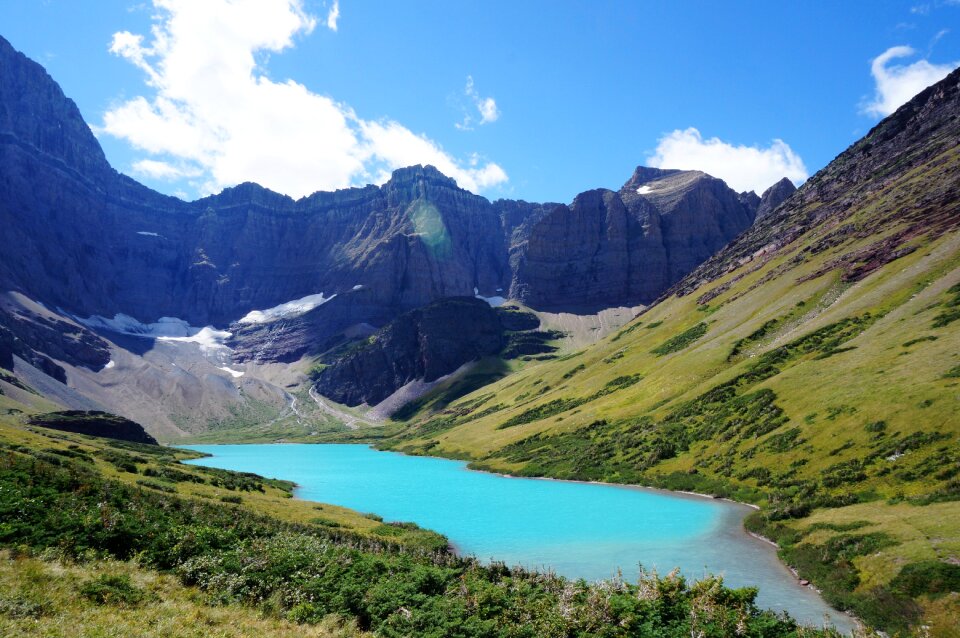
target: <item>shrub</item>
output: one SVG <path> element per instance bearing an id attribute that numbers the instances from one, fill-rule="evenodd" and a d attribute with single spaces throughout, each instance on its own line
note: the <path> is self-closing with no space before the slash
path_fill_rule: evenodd
<path id="1" fill-rule="evenodd" d="M 142 480 L 138 480 L 137 483 L 138 485 L 154 490 L 166 493 L 175 493 L 176 491 L 173 487 L 166 485 L 161 484 L 150 481 Z"/>
<path id="2" fill-rule="evenodd" d="M 882 432 L 887 429 L 887 425 L 885 421 L 878 421 L 867 424 L 864 428 L 867 432 L 876 433 Z"/>
<path id="3" fill-rule="evenodd" d="M 80 585 L 79 591 L 82 596 L 95 603 L 101 605 L 107 604 L 124 607 L 133 607 L 139 605 L 145 598 L 145 592 L 133 584 L 128 575 L 110 575 L 104 574 Z"/>
<path id="4" fill-rule="evenodd" d="M 669 339 L 656 348 L 651 351 L 655 355 L 662 356 L 682 350 L 706 334 L 708 327 L 705 322 L 701 322 L 679 334 Z"/>
<path id="5" fill-rule="evenodd" d="M 960 565 L 954 565 L 935 560 L 929 560 L 908 564 L 904 566 L 891 582 L 890 587 L 894 590 L 912 596 L 917 596 L 926 594 L 937 595 L 953 592 L 960 592 Z"/>
<path id="6" fill-rule="evenodd" d="M 564 374 L 562 378 L 565 379 L 570 379 L 578 373 L 586 368 L 585 364 L 581 363 Z"/>
<path id="7" fill-rule="evenodd" d="M 939 338 L 937 336 L 930 335 L 921 337 L 910 340 L 902 344 L 902 347 L 907 348 L 918 343 L 926 342 L 931 341 L 935 341 Z"/>
<path id="8" fill-rule="evenodd" d="M 10 598 L 0 596 L 0 617 L 5 617 L 13 619 L 34 618 L 50 614 L 52 611 L 51 607 L 47 602 L 35 600 L 31 597 L 17 596 Z"/>
<path id="9" fill-rule="evenodd" d="M 952 287 L 948 290 L 948 294 L 954 295 L 942 304 L 943 310 L 934 320 L 932 326 L 934 328 L 944 327 L 957 320 L 960 319 L 960 283 Z"/>

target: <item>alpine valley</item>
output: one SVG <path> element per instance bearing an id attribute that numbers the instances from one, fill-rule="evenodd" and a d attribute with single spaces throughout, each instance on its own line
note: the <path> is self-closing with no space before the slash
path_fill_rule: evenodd
<path id="1" fill-rule="evenodd" d="M 458 557 L 439 534 L 337 507 L 289 499 L 293 486 L 281 480 L 181 464 L 198 454 L 160 443 L 356 442 L 396 451 L 466 460 L 473 468 L 513 475 L 650 486 L 724 497 L 759 506 L 744 525 L 778 545 L 779 556 L 834 607 L 889 635 L 956 636 L 960 606 L 960 70 L 917 95 L 799 187 L 784 178 L 761 194 L 736 191 L 704 172 L 637 167 L 619 190 L 587 190 L 568 204 L 484 199 L 427 165 L 401 168 L 385 183 L 292 199 L 249 182 L 192 202 L 159 194 L 112 169 L 78 109 L 41 67 L 0 38 L 0 540 L 0 634 L 55 635 L 51 619 L 99 597 L 123 603 L 99 622 L 137 634 L 134 616 L 146 609 L 160 628 L 170 614 L 242 629 L 221 635 L 286 635 L 305 622 L 319 635 L 834 636 L 756 608 L 752 591 L 648 573 L 639 584 L 590 584 Z M 40 600 L 58 577 L 86 585 L 57 585 L 58 602 Z"/>

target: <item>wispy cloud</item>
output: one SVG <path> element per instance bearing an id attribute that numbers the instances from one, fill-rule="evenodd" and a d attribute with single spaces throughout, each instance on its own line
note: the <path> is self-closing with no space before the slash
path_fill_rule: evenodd
<path id="1" fill-rule="evenodd" d="M 944 28 L 938 31 L 931 39 L 928 45 L 926 55 L 929 58 L 932 54 L 934 48 L 939 41 L 944 37 L 950 33 L 949 29 Z"/>
<path id="2" fill-rule="evenodd" d="M 316 93 L 294 80 L 274 81 L 257 65 L 264 55 L 293 48 L 295 39 L 313 32 L 318 20 L 304 9 L 301 0 L 154 0 L 155 17 L 149 37 L 124 31 L 115 34 L 110 50 L 144 72 L 145 94 L 124 101 L 105 113 L 100 132 L 123 139 L 146 154 L 133 165 L 134 171 L 160 179 L 186 179 L 200 195 L 250 180 L 291 196 L 385 180 L 392 169 L 415 163 L 431 163 L 473 192 L 506 182 L 506 173 L 496 163 L 471 164 L 471 158 L 461 161 L 447 154 L 438 143 L 391 120 L 368 121 L 358 116 L 351 107 L 329 96 Z"/>
<path id="3" fill-rule="evenodd" d="M 871 73 L 875 82 L 875 92 L 872 98 L 865 100 L 861 107 L 863 113 L 870 116 L 880 118 L 891 114 L 922 90 L 942 79 L 958 66 L 960 62 L 933 64 L 924 58 L 909 64 L 890 64 L 894 59 L 910 57 L 916 54 L 915 50 L 908 46 L 893 46 L 877 56 L 871 63 Z M 935 39 L 934 43 L 945 33 L 941 32 Z"/>
<path id="4" fill-rule="evenodd" d="M 916 15 L 923 16 L 927 16 L 934 10 L 949 6 L 960 6 L 960 0 L 935 0 L 931 2 L 924 2 L 913 5 L 910 8 L 910 13 Z"/>
<path id="5" fill-rule="evenodd" d="M 691 127 L 683 130 L 678 129 L 661 137 L 653 155 L 647 158 L 648 165 L 660 168 L 694 170 L 700 170 L 723 180 L 733 189 L 739 191 L 751 190 L 760 193 L 785 176 L 795 183 L 800 183 L 809 176 L 803 161 L 784 141 L 775 138 L 768 147 L 736 145 L 723 141 L 716 137 L 704 139 L 698 129 Z"/>
<path id="6" fill-rule="evenodd" d="M 326 24 L 329 29 L 336 32 L 338 29 L 338 22 L 340 15 L 339 0 L 333 0 L 332 6 L 329 10 L 326 21 Z"/>
<path id="7" fill-rule="evenodd" d="M 494 98 L 490 97 L 482 97 L 477 90 L 472 76 L 467 75 L 464 94 L 470 101 L 472 108 L 468 107 L 465 111 L 463 120 L 454 126 L 462 130 L 472 130 L 475 121 L 477 125 L 482 125 L 494 122 L 500 117 L 500 111 Z"/>

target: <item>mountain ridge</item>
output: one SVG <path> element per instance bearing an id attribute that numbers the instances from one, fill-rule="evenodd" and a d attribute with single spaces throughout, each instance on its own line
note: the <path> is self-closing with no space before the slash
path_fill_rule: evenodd
<path id="1" fill-rule="evenodd" d="M 145 425 L 161 439 L 238 424 L 280 421 L 310 428 L 294 409 L 304 411 L 292 395 L 306 387 L 311 358 L 372 334 L 398 317 L 440 299 L 461 296 L 512 297 L 535 309 L 592 314 L 610 307 L 631 308 L 650 300 L 750 224 L 757 209 L 716 179 L 697 172 L 637 169 L 666 185 L 659 199 L 622 189 L 589 191 L 570 204 L 490 200 L 466 191 L 430 165 L 396 169 L 387 183 L 291 198 L 248 181 L 190 203 L 158 193 L 113 170 L 77 108 L 44 69 L 0 38 L 0 223 L 6 230 L 0 238 L 0 326 L 4 326 L 3 360 L 20 361 L 30 375 L 46 373 L 60 385 L 49 395 L 63 408 L 106 407 Z M 569 270 L 556 270 L 567 250 L 580 254 Z M 576 234 L 590 232 L 589 242 L 577 242 Z M 245 323 L 250 312 L 264 319 Z M 323 303 L 301 304 L 319 296 Z"/>
<path id="2" fill-rule="evenodd" d="M 378 445 L 402 451 L 468 459 L 475 468 L 511 474 L 646 485 L 712 494 L 757 504 L 762 510 L 748 519 L 748 529 L 778 542 L 781 556 L 839 609 L 848 609 L 877 629 L 907 635 L 925 624 L 948 636 L 960 614 L 955 585 L 937 585 L 940 573 L 960 576 L 960 531 L 960 402 L 956 391 L 960 368 L 960 69 L 920 94 L 847 150 L 725 248 L 687 275 L 616 333 L 587 348 L 553 360 L 531 364 L 502 381 L 445 402 L 446 388 L 437 388 Z M 903 587 L 917 573 L 925 583 Z"/>
<path id="3" fill-rule="evenodd" d="M 125 313 L 146 322 L 173 315 L 191 323 L 224 325 L 256 308 L 268 307 L 313 293 L 344 293 L 357 284 L 372 287 L 383 305 L 406 311 L 443 296 L 468 295 L 475 288 L 488 295 L 513 289 L 529 303 L 563 307 L 551 277 L 540 272 L 518 276 L 508 253 L 521 253 L 512 260 L 534 265 L 541 255 L 525 254 L 523 222 L 509 213 L 538 207 L 557 217 L 577 216 L 567 206 L 498 200 L 493 202 L 464 190 L 431 166 L 396 169 L 387 184 L 315 193 L 296 200 L 249 182 L 189 203 L 156 193 L 111 168 L 78 110 L 43 69 L 2 41 L 0 47 L 3 64 L 0 125 L 6 179 L 0 184 L 6 205 L 0 213 L 15 232 L 8 235 L 3 247 L 11 257 L 0 271 L 0 283 L 82 316 Z M 646 290 L 594 290 L 589 269 L 580 275 L 586 305 L 597 308 L 648 302 L 667 284 L 751 223 L 754 210 L 734 209 L 700 212 L 704 219 L 732 213 L 737 220 L 720 224 L 705 248 L 694 247 Z M 449 235 L 440 239 L 450 254 L 441 254 L 417 241 L 417 213 Z M 57 279 L 54 274 L 75 274 L 68 286 L 37 285 Z M 288 256 L 298 245 L 309 252 L 314 262 Z M 645 211 L 643 217 L 658 218 L 670 212 Z M 62 227 L 51 237 L 49 225 Z M 43 236 L 59 250 L 37 240 Z M 265 280 L 259 271 L 274 269 Z M 563 238 L 543 238 L 547 244 Z M 149 287 L 150 296 L 137 291 Z"/>

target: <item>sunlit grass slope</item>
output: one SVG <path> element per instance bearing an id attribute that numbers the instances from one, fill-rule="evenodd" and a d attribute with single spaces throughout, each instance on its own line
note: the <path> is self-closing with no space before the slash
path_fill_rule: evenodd
<path id="1" fill-rule="evenodd" d="M 935 633 L 960 625 L 960 253 L 960 155 L 958 123 L 960 75 L 955 73 L 880 125 L 806 184 L 795 196 L 628 325 L 595 346 L 556 360 L 537 363 L 432 412 L 426 405 L 388 445 L 402 451 L 468 458 L 478 467 L 516 474 L 655 485 L 732 497 L 764 505 L 748 526 L 780 541 L 784 558 L 820 587 L 833 605 L 854 610 L 875 626 L 897 631 L 927 622 Z"/>
<path id="2" fill-rule="evenodd" d="M 0 634 L 8 638 L 53 638 L 133 636 L 140 638 L 275 638 L 293 636 L 308 638 L 344 638 L 369 635 L 357 630 L 354 623 L 331 617 L 316 625 L 308 626 L 264 615 L 255 609 L 234 605 L 212 605 L 207 597 L 195 587 L 186 587 L 174 576 L 146 569 L 134 563 L 111 560 L 67 561 L 51 555 L 43 559 L 8 551 L 0 551 Z"/>

